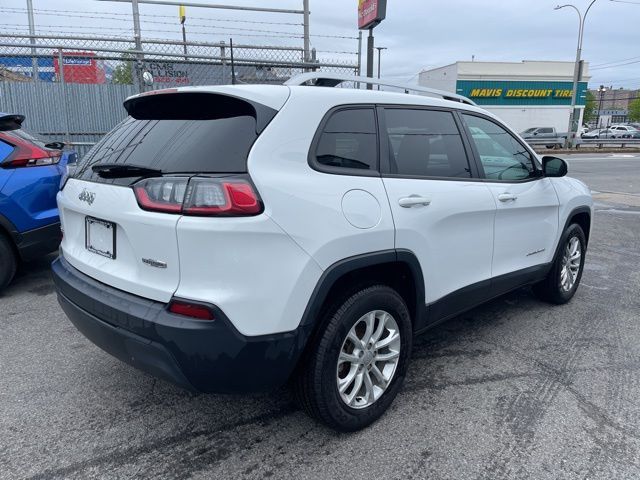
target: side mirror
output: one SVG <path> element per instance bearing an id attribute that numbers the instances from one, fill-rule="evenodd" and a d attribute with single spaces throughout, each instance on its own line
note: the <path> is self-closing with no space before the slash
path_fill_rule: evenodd
<path id="1" fill-rule="evenodd" d="M 533 134 L 534 136 L 538 135 L 538 133 L 536 130 Z"/>
<path id="2" fill-rule="evenodd" d="M 548 156 L 542 157 L 543 172 L 546 177 L 562 177 L 566 175 L 568 171 L 568 165 L 563 159 L 556 157 Z"/>

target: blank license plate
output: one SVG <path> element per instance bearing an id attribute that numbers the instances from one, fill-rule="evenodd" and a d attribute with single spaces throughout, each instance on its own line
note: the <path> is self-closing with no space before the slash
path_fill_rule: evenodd
<path id="1" fill-rule="evenodd" d="M 116 259 L 116 225 L 115 223 L 90 217 L 86 217 L 85 224 L 85 241 L 87 250 L 102 256 L 112 259 Z"/>

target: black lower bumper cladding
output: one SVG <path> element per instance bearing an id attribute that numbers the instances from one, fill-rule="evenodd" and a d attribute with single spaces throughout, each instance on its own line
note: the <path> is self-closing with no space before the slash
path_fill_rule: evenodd
<path id="1" fill-rule="evenodd" d="M 141 370 L 190 390 L 215 393 L 238 393 L 270 390 L 284 384 L 291 374 L 303 349 L 307 334 L 301 327 L 291 332 L 255 337 L 244 336 L 238 332 L 220 309 L 212 305 L 215 320 L 195 320 L 168 312 L 165 304 L 142 298 L 100 283 L 77 270 L 61 256 L 52 263 L 52 271 L 60 305 L 76 328 L 92 342 L 115 357 Z"/>

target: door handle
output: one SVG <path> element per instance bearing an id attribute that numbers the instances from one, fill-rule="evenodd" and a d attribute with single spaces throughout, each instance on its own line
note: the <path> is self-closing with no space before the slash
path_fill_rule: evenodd
<path id="1" fill-rule="evenodd" d="M 514 201 L 518 198 L 516 195 L 509 193 L 503 193 L 498 195 L 498 200 L 502 202 Z"/>
<path id="2" fill-rule="evenodd" d="M 416 207 L 423 206 L 429 206 L 431 202 L 431 198 L 415 195 L 410 195 L 412 196 L 400 198 L 398 202 L 401 207 L 406 208 Z"/>

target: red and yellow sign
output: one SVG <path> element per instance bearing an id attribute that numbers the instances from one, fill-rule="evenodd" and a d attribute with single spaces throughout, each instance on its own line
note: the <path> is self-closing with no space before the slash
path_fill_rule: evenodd
<path id="1" fill-rule="evenodd" d="M 373 28 L 386 18 L 386 8 L 387 0 L 359 0 L 358 5 L 358 29 L 369 29 Z"/>

